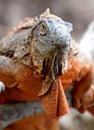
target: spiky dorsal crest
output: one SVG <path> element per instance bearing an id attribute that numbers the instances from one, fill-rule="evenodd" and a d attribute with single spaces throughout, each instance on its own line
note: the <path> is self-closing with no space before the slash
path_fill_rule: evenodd
<path id="1" fill-rule="evenodd" d="M 54 19 L 63 20 L 59 17 L 57 17 L 57 16 L 50 13 L 50 9 L 48 7 L 45 12 L 42 14 L 40 16 L 39 20 L 42 20 L 46 18 L 50 18 Z"/>
<path id="2" fill-rule="evenodd" d="M 37 17 L 33 18 L 25 18 L 25 20 L 24 21 L 20 21 L 18 25 L 10 30 L 7 34 L 8 35 L 10 35 L 19 31 L 23 29 L 32 28 L 33 28 L 37 25 L 39 21 Z"/>

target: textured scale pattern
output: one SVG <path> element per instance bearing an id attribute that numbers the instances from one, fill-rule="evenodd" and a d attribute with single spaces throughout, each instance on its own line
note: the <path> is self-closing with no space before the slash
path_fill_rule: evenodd
<path id="1" fill-rule="evenodd" d="M 22 25 L 16 29 L 12 35 L 6 37 L 0 41 L 0 55 L 1 53 L 0 60 L 0 81 L 4 82 L 6 87 L 5 91 L 0 94 L 0 104 L 6 103 L 12 101 L 33 101 L 38 99 L 42 102 L 45 112 L 53 118 L 56 118 L 69 112 L 69 108 L 65 95 L 64 90 L 67 90 L 70 85 L 76 82 L 76 87 L 75 92 L 77 92 L 76 99 L 80 100 L 81 97 L 84 89 L 85 90 L 90 87 L 90 85 L 91 81 L 90 80 L 88 86 L 84 86 L 83 87 L 83 82 L 87 82 L 84 78 L 85 76 L 91 78 L 91 71 L 92 67 L 91 63 L 88 62 L 90 61 L 84 63 L 84 58 L 81 62 L 78 57 L 75 57 L 75 45 L 72 49 L 70 47 L 72 55 L 73 65 L 69 71 L 68 68 L 69 69 L 66 63 L 69 65 L 68 61 L 66 62 L 68 55 L 70 44 L 70 33 L 72 29 L 71 24 L 65 22 L 61 19 L 56 16 L 49 13 L 50 12 L 45 12 L 45 13 L 41 15 L 39 19 L 37 19 L 33 20 L 27 28 Z M 48 126 L 49 126 L 49 130 L 50 130 L 51 126 L 54 130 L 58 130 L 58 128 L 57 127 L 53 128 L 56 123 L 57 122 L 51 124 L 52 120 L 54 119 L 48 118 L 43 112 L 43 115 L 40 114 L 26 119 L 13 124 L 6 128 L 5 130 L 15 130 L 19 129 L 26 130 L 30 130 L 30 129 L 34 130 L 38 129 L 39 130 L 44 130 L 48 129 Z M 40 71 L 40 67 L 43 69 L 42 67 L 43 60 L 49 58 L 50 62 L 51 64 L 53 60 L 48 57 L 52 54 L 51 57 L 54 56 L 54 53 L 57 48 L 57 54 L 55 58 L 56 59 L 58 64 L 56 65 L 54 60 L 54 64 L 55 70 L 54 68 L 50 68 L 48 69 L 52 72 L 51 73 L 45 76 L 46 75 L 40 75 Z M 41 29 L 41 24 L 39 24 L 39 20 L 41 21 L 41 19 L 43 20 L 49 25 L 47 29 L 48 29 L 46 34 L 45 30 Z M 48 81 L 50 80 L 51 82 L 50 87 L 45 88 L 44 80 Z M 34 58 L 39 58 L 41 66 L 39 66 L 38 67 L 38 62 L 32 61 L 34 56 Z M 67 68 L 66 74 L 64 73 L 66 75 L 57 76 L 66 68 Z M 53 71 L 54 69 L 54 78 L 50 77 L 50 75 Z M 53 20 L 51 21 L 55 23 L 49 23 L 49 18 Z M 34 50 L 36 53 L 34 54 L 33 55 L 32 50 Z M 33 123 L 33 118 L 35 122 L 35 124 L 33 124 Z M 57 24 L 60 24 L 60 28 L 58 29 L 59 25 Z M 39 53 L 36 52 L 37 48 L 38 50 Z M 49 26 L 53 24 L 55 25 L 53 26 Z M 31 121 L 28 124 L 27 121 Z M 49 52 L 49 49 L 53 49 L 51 50 Z M 39 92 L 43 92 L 42 94 Z M 50 125 L 46 125 L 49 123 Z M 2 57 L 5 56 L 5 58 Z M 33 35 L 32 33 L 33 30 Z M 63 32 L 65 33 L 60 33 Z M 53 35 L 56 34 L 58 35 Z M 34 44 L 35 46 L 32 45 Z M 44 54 L 45 51 L 45 56 Z M 89 73 L 90 70 L 90 75 Z M 39 73 L 37 74 L 38 71 Z M 82 87 L 77 87 L 80 86 Z M 80 91 L 81 93 L 78 92 Z"/>
<path id="2" fill-rule="evenodd" d="M 66 100 L 63 88 L 58 78 L 58 80 L 57 81 L 58 76 L 62 73 L 63 69 L 67 68 L 66 59 L 67 61 L 68 52 L 70 48 L 70 40 L 71 36 L 70 34 L 72 30 L 72 24 L 62 20 L 62 19 L 54 15 L 50 14 L 48 10 L 45 12 L 37 18 L 26 19 L 25 23 L 22 23 L 9 35 L 0 40 L 0 54 L 1 58 L 0 61 L 0 66 L 4 66 L 0 68 L 1 75 L 0 80 L 0 81 L 4 82 L 6 88 L 5 92 L 1 93 L 0 96 L 1 100 L 0 104 L 1 103 L 14 100 L 18 101 L 30 101 L 40 99 L 47 114 L 50 115 L 51 111 L 55 110 L 56 112 L 52 115 L 55 117 L 62 115 L 70 111 Z M 51 97 L 49 102 L 53 102 L 55 107 L 50 111 L 51 107 L 48 103 L 44 102 L 45 99 L 46 101 L 45 95 L 51 95 L 46 97 Z M 57 90 L 56 91 L 55 97 L 57 101 L 55 102 L 54 103 L 52 96 L 53 98 L 54 91 L 52 86 L 56 86 Z M 64 96 L 64 100 L 62 97 L 61 100 L 59 95 L 60 95 Z M 46 108 L 46 103 L 49 107 Z M 6 96 L 9 94 L 11 96 Z M 61 89 L 59 89 L 59 85 Z M 63 106 L 60 104 L 64 104 Z M 61 106 L 61 110 L 59 110 L 60 108 Z M 71 52 L 74 53 L 76 52 Z"/>
<path id="3" fill-rule="evenodd" d="M 60 85 L 62 82 L 63 87 L 65 91 L 69 88 L 69 86 L 76 82 L 76 86 L 75 86 L 76 88 L 78 83 L 79 85 L 79 89 L 82 90 L 84 90 L 82 89 L 86 87 L 81 85 L 83 85 L 83 82 L 87 83 L 88 82 L 86 78 L 85 82 L 84 79 L 85 74 L 88 78 L 90 77 L 91 79 L 91 75 L 88 75 L 88 72 L 91 72 L 91 66 L 92 66 L 90 62 L 86 63 L 89 65 L 88 71 L 84 72 L 84 75 L 81 76 L 80 80 L 77 80 L 77 77 L 78 79 L 80 73 L 82 72 L 84 68 L 86 69 L 85 65 L 83 68 L 84 61 L 82 60 L 79 61 L 79 58 L 81 57 L 75 57 L 72 64 L 72 68 L 64 75 L 60 76 L 58 80 L 54 82 L 53 87 L 50 88 L 49 93 L 46 94 L 43 99 L 41 99 L 45 105 L 46 103 L 46 107 L 48 111 L 51 115 L 51 116 L 55 116 L 56 112 L 54 108 L 54 104 L 55 106 L 57 101 L 56 99 L 58 98 L 55 97 L 59 96 L 60 97 L 59 100 L 61 97 L 63 98 L 64 98 L 64 94 L 63 97 L 62 97 L 61 93 L 60 93 L 62 86 L 59 86 L 59 90 L 58 91 L 57 87 L 56 83 L 57 85 L 60 79 L 61 81 Z M 43 114 L 38 114 L 34 116 L 24 119 L 13 124 L 7 127 L 5 130 L 16 130 L 20 128 L 20 129 L 27 130 L 25 129 L 30 130 L 32 127 L 32 130 L 36 130 L 36 127 L 39 126 L 38 130 L 43 130 L 48 129 L 48 125 L 49 127 L 49 129 L 53 130 L 54 127 L 54 130 L 59 130 L 57 123 L 57 120 L 55 119 L 50 118 L 47 120 L 48 117 L 44 114 L 46 113 L 41 113 Z M 15 94 L 16 96 L 17 94 L 16 98 L 20 96 L 20 94 L 21 94 L 19 90 L 17 91 L 15 88 L 12 92 L 12 88 L 11 91 L 8 92 Z M 3 96 L 3 98 L 7 101 L 9 100 L 7 98 L 5 99 L 5 96 L 3 92 L 0 97 L 1 100 Z M 24 91 L 24 93 L 23 97 L 19 97 L 24 99 L 26 99 L 26 91 Z M 79 98 L 80 93 L 75 93 L 76 94 L 78 94 L 75 96 Z M 48 107 L 51 105 L 52 102 L 53 106 L 52 108 Z M 63 105 L 63 103 L 59 101 L 59 103 Z M 7 90 L 6 96 L 7 95 L 9 95 Z M 50 126 L 46 123 L 51 123 Z M 52 88 L 55 91 L 51 91 Z M 79 92 L 79 91 L 80 90 L 76 89 L 77 90 L 76 92 L 78 91 Z M 44 127 L 39 127 L 42 125 Z M 28 89 L 29 92 L 31 89 Z M 29 98 L 31 97 L 29 94 Z M 88 109 L 91 110 L 92 113 L 92 109 Z M 59 109 L 56 110 L 60 111 Z M 55 109 L 57 107 L 56 105 Z M 90 87 L 89 85 L 88 88 Z M 31 122 L 29 123 L 26 122 Z M 31 88 L 33 89 L 35 88 Z M 33 122 L 34 120 L 34 124 Z"/>

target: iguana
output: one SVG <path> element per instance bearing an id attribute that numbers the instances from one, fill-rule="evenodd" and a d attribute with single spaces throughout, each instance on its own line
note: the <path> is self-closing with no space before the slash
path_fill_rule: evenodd
<path id="1" fill-rule="evenodd" d="M 69 112 L 69 108 L 64 94 L 63 89 L 66 90 L 73 82 L 77 92 L 83 92 L 81 93 L 77 93 L 78 99 L 79 101 L 84 91 L 87 91 L 91 84 L 92 76 L 92 65 L 83 54 L 77 54 L 79 50 L 77 46 L 71 38 L 70 32 L 72 31 L 72 25 L 69 23 L 64 21 L 60 18 L 51 14 L 48 10 L 43 14 L 38 17 L 40 18 L 32 18 L 26 19 L 27 21 L 23 23 L 20 23 L 18 27 L 14 29 L 14 31 L 9 33 L 11 34 L 0 40 L 0 79 L 5 85 L 5 91 L 0 94 L 0 104 L 16 100 L 17 101 L 28 101 L 40 99 L 44 107 L 45 112 L 52 117 L 58 117 L 64 114 Z M 38 118 L 42 120 L 41 122 L 46 121 L 43 125 L 45 127 L 41 127 L 37 129 L 44 130 L 46 126 L 45 123 L 49 122 L 54 122 L 53 119 L 49 119 L 45 114 L 39 114 L 39 116 L 31 117 L 30 116 L 29 121 L 33 119 L 36 123 L 35 124 L 29 123 L 32 129 L 36 129 L 40 123 L 38 120 Z M 16 130 L 20 128 L 24 129 L 28 129 L 27 119 L 23 127 L 22 122 L 23 124 L 24 120 L 13 125 L 8 128 L 10 129 L 14 129 Z M 87 77 L 89 80 L 88 84 L 83 84 L 87 80 L 83 77 Z M 33 127 L 34 124 L 34 128 Z"/>
<path id="2" fill-rule="evenodd" d="M 50 14 L 49 10 L 45 12 L 37 18 L 26 19 L 24 23 L 19 25 L 13 33 L 13 34 L 7 36 L 0 40 L 0 81 L 1 81 L 5 84 L 5 88 L 6 90 L 2 93 L 0 95 L 0 102 L 1 104 L 10 101 L 18 100 L 19 101 L 28 101 L 40 99 L 47 114 L 48 114 L 52 117 L 57 117 L 66 113 L 69 112 L 69 108 L 66 99 L 61 82 L 58 75 L 65 74 L 69 67 L 68 64 L 68 58 L 69 56 L 72 61 L 73 56 L 77 54 L 78 52 L 78 48 L 73 44 L 70 33 L 72 30 L 72 24 L 64 21 L 60 18 L 54 15 Z M 11 96 L 6 96 L 9 95 Z M 54 94 L 54 99 L 53 97 Z"/>

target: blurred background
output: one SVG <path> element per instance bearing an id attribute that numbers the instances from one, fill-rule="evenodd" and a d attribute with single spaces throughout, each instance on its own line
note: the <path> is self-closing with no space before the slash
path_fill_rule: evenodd
<path id="1" fill-rule="evenodd" d="M 5 32 L 10 28 L 17 25 L 19 22 L 20 21 L 27 17 L 32 17 L 37 16 L 45 11 L 46 8 L 50 8 L 51 12 L 62 18 L 63 20 L 71 22 L 73 25 L 73 29 L 72 36 L 77 40 L 79 40 L 90 22 L 94 19 L 94 1 L 92 0 L 78 0 L 80 1 L 72 0 L 0 0 L 0 37 L 4 36 Z"/>
<path id="2" fill-rule="evenodd" d="M 72 36 L 75 40 L 79 42 L 79 41 L 83 35 L 84 31 L 87 29 L 88 25 L 94 18 L 94 0 L 77 0 L 79 1 L 73 0 L 0 0 L 0 38 L 7 34 L 5 33 L 8 31 L 13 27 L 17 25 L 20 21 L 27 17 L 32 17 L 37 16 L 44 12 L 47 9 L 45 8 L 50 8 L 51 13 L 52 13 L 62 18 L 63 20 L 71 22 L 73 25 L 73 29 Z M 68 115 L 61 118 L 59 122 L 62 130 L 94 130 L 94 117 L 92 116 L 88 113 L 81 115 L 77 112 L 75 110 L 71 110 L 71 114 Z"/>

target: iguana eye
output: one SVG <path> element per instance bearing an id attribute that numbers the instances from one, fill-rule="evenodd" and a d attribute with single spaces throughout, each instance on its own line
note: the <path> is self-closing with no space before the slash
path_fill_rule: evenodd
<path id="1" fill-rule="evenodd" d="M 46 25 L 44 24 L 41 25 L 41 30 L 40 34 L 43 35 L 45 35 L 47 30 Z"/>

